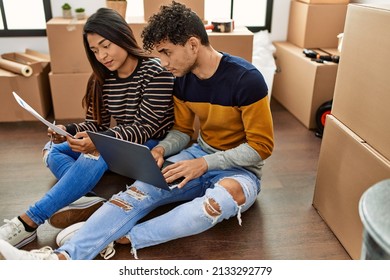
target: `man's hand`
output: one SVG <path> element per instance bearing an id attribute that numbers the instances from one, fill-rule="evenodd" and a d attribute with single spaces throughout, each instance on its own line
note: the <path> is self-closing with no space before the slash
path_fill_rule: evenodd
<path id="1" fill-rule="evenodd" d="M 208 169 L 207 163 L 204 158 L 196 158 L 198 159 L 185 160 L 177 162 L 173 164 L 169 165 L 162 170 L 163 175 L 168 183 L 172 182 L 177 179 L 184 177 L 184 179 L 179 185 L 178 183 L 178 188 L 182 188 L 185 184 L 191 180 L 199 177 L 203 175 Z"/>
<path id="2" fill-rule="evenodd" d="M 82 153 L 87 154 L 96 155 L 98 154 L 94 145 L 92 141 L 88 135 L 87 132 L 83 131 L 85 132 L 78 132 L 74 137 L 74 138 L 67 136 L 66 138 L 68 142 L 70 147 L 73 151 Z"/>

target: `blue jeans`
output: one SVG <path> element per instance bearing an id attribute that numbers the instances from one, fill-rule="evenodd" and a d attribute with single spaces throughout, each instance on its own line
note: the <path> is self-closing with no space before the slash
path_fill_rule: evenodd
<path id="1" fill-rule="evenodd" d="M 255 201 L 260 190 L 260 180 L 252 173 L 242 168 L 233 168 L 225 170 L 212 170 L 207 172 L 200 177 L 190 181 L 182 189 L 176 188 L 170 191 L 163 190 L 142 182 L 136 181 L 124 191 L 115 195 L 92 215 L 83 226 L 72 238 L 56 251 L 58 252 L 65 251 L 73 259 L 92 259 L 111 242 L 125 236 L 131 241 L 133 253 L 137 259 L 136 250 L 146 247 L 155 245 L 175 239 L 200 233 L 212 227 L 223 220 L 236 216 L 241 224 L 241 213 L 249 209 Z M 231 195 L 218 182 L 225 178 L 232 178 L 240 183 L 245 195 L 245 201 L 244 205 L 238 205 Z M 174 162 L 202 157 L 206 154 L 197 143 L 192 146 L 167 159 Z M 172 210 L 162 215 L 141 223 L 136 223 L 142 218 L 156 208 L 162 205 L 179 201 L 183 202 Z M 207 213 L 205 207 L 210 206 L 210 200 L 214 200 L 220 207 L 221 212 L 214 216 Z M 113 201 L 121 205 L 114 204 Z"/>
<path id="2" fill-rule="evenodd" d="M 94 188 L 103 175 L 109 169 L 106 163 L 101 156 L 95 159 L 80 153 L 72 151 L 67 142 L 59 144 L 53 144 L 51 148 L 49 142 L 45 145 L 44 150 L 50 150 L 45 160 L 47 165 L 57 179 L 57 183 L 38 201 L 28 209 L 26 213 L 37 225 L 41 225 L 57 211 L 73 202 L 89 192 Z M 145 143 L 150 149 L 157 145 L 158 140 L 151 139 Z"/>

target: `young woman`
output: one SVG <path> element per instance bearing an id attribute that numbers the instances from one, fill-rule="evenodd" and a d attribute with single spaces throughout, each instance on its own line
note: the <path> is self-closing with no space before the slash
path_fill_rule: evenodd
<path id="1" fill-rule="evenodd" d="M 174 76 L 162 68 L 157 59 L 147 56 L 138 45 L 132 31 L 126 22 L 118 13 L 111 9 L 101 8 L 88 19 L 84 27 L 83 39 L 86 52 L 93 70 L 92 74 L 88 82 L 86 95 L 83 100 L 83 104 L 86 109 L 86 118 L 84 122 L 76 124 L 57 125 L 76 137 L 62 137 L 49 129 L 48 134 L 52 140 L 44 147 L 44 161 L 56 177 L 58 181 L 44 196 L 21 215 L 10 220 L 5 220 L 5 224 L 0 227 L 0 238 L 19 248 L 34 240 L 37 234 L 37 227 L 56 213 L 56 219 L 51 220 L 54 226 L 65 227 L 69 225 L 68 221 L 61 219 L 61 209 L 84 196 L 92 190 L 108 168 L 104 160 L 100 157 L 86 131 L 95 131 L 118 138 L 146 145 L 150 148 L 154 147 L 167 133 L 173 124 L 173 108 L 172 93 Z M 102 199 L 89 200 L 91 210 L 98 202 L 102 204 Z M 116 122 L 115 126 L 109 127 L 113 118 Z M 87 207 L 78 214 L 86 214 Z"/>

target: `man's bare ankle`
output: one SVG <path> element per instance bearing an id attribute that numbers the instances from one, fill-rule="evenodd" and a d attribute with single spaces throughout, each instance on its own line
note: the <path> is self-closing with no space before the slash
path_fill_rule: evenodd
<path id="1" fill-rule="evenodd" d="M 126 237 L 124 236 L 120 238 L 115 241 L 116 243 L 121 244 L 129 244 L 132 242 Z"/>
<path id="2" fill-rule="evenodd" d="M 56 255 L 57 255 L 59 260 L 68 260 L 66 256 L 64 254 L 60 253 L 56 253 Z"/>

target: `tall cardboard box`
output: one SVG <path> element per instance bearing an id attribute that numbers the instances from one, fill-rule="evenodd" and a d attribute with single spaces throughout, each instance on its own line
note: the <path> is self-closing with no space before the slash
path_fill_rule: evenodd
<path id="1" fill-rule="evenodd" d="M 316 122 L 315 118 L 316 112 L 320 105 L 332 99 L 335 85 L 338 65 L 335 63 L 323 64 L 312 61 L 303 54 L 303 49 L 289 42 L 273 42 L 276 48 L 275 57 L 277 68 L 273 83 L 272 96 L 301 122 L 308 129 L 316 129 Z"/>
<path id="2" fill-rule="evenodd" d="M 337 48 L 338 44 L 338 40 L 337 35 L 343 32 L 346 14 L 348 4 L 309 4 L 295 0 L 291 0 L 287 37 L 287 41 L 288 41 L 302 48 Z"/>
<path id="3" fill-rule="evenodd" d="M 91 73 L 55 73 L 51 72 L 49 75 L 50 83 L 52 90 L 54 93 L 52 97 L 53 101 L 54 116 L 56 120 L 65 119 L 85 119 L 85 110 L 82 106 L 82 100 L 86 93 L 87 83 Z"/>
<path id="4" fill-rule="evenodd" d="M 305 3 L 314 4 L 347 4 L 351 1 L 347 0 L 298 0 Z"/>
<path id="5" fill-rule="evenodd" d="M 149 17 L 158 12 L 160 8 L 160 6 L 165 5 L 170 5 L 172 2 L 172 0 L 144 0 L 144 17 L 147 22 L 149 18 Z M 175 2 L 179 2 L 187 6 L 187 7 L 192 9 L 201 19 L 205 19 L 205 8 L 204 10 L 205 5 L 204 0 L 178 0 Z"/>
<path id="6" fill-rule="evenodd" d="M 333 116 L 328 114 L 322 142 L 319 159 L 317 176 L 313 201 L 313 205 L 349 254 L 354 259 L 360 259 L 363 237 L 363 227 L 359 213 L 359 201 L 362 195 L 368 188 L 382 180 L 390 178 L 390 161 L 385 158 L 362 139 Z"/>
<path id="7" fill-rule="evenodd" d="M 6 122 L 27 121 L 34 120 L 34 117 L 18 105 L 12 93 L 14 91 L 21 95 L 23 99 L 28 99 L 29 101 L 25 100 L 32 106 L 35 107 L 37 111 L 41 114 L 43 113 L 40 102 L 39 103 L 40 97 L 38 94 L 38 99 L 36 92 L 29 91 L 25 92 L 21 90 L 18 85 L 18 80 L 21 80 L 17 74 L 4 70 L 0 68 L 0 97 L 2 101 L 0 104 L 0 122 Z M 27 83 L 32 80 L 36 80 L 34 76 L 29 78 L 23 77 L 24 82 Z"/>
<path id="8" fill-rule="evenodd" d="M 54 73 L 82 73 L 91 72 L 92 70 L 85 52 L 83 41 L 83 30 L 86 20 L 77 20 L 61 18 L 52 18 L 47 23 L 46 28 L 50 54 L 51 58 L 51 71 Z"/>
<path id="9" fill-rule="evenodd" d="M 390 101 L 390 82 L 389 78 L 390 52 L 390 4 L 380 4 L 364 5 L 350 4 L 348 10 L 344 35 L 342 52 L 336 84 L 332 113 L 347 126 L 388 159 L 390 159 L 390 111 L 389 107 Z"/>
<path id="10" fill-rule="evenodd" d="M 128 24 L 132 30 L 136 40 L 139 46 L 142 48 L 143 45 L 141 35 L 144 28 L 146 27 L 147 23 L 145 22 L 143 17 L 130 17 L 128 21 Z"/>
<path id="11" fill-rule="evenodd" d="M 239 27 L 228 33 L 208 32 L 209 38 L 210 43 L 215 50 L 226 52 L 232 55 L 239 56 L 245 59 L 250 62 L 252 62 L 253 50 L 253 40 L 254 36 L 252 32 L 245 27 Z"/>
<path id="12" fill-rule="evenodd" d="M 32 70 L 32 74 L 28 77 L 2 69 L 0 69 L 0 96 L 1 100 L 0 107 L 0 122 L 33 121 L 37 119 L 21 107 L 20 107 L 13 96 L 12 91 L 14 91 L 41 115 L 45 117 L 48 115 L 52 108 L 51 101 L 50 88 L 48 74 L 50 71 L 50 56 L 31 50 L 27 49 L 24 53 L 10 53 L 2 54 L 2 58 L 24 65 L 30 66 Z"/>
<path id="13" fill-rule="evenodd" d="M 243 58 L 252 63 L 253 53 L 253 44 L 254 34 L 249 30 L 245 27 L 237 27 L 231 32 L 226 33 L 222 33 L 207 31 L 210 42 L 214 49 L 221 51 L 226 52 L 232 55 L 238 56 Z M 148 24 L 145 22 L 143 22 L 136 18 L 134 18 L 129 20 L 129 25 L 132 29 L 138 43 L 142 48 L 142 42 L 141 35 L 143 28 Z"/>

